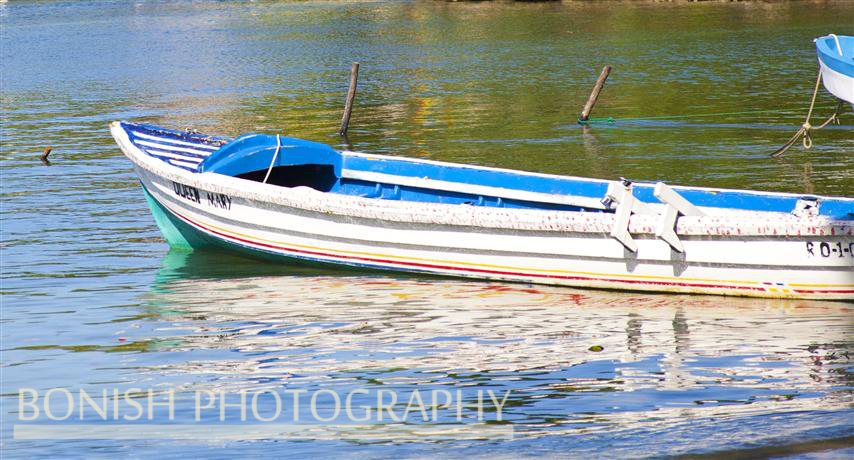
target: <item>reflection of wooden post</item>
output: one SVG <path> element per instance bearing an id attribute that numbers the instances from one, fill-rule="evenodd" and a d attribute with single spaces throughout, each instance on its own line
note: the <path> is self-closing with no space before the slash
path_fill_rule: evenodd
<path id="1" fill-rule="evenodd" d="M 352 105 L 355 97 L 358 75 L 359 63 L 352 63 L 351 72 L 350 84 L 345 105 L 343 117 L 339 135 L 346 136 L 347 132 L 352 109 Z"/>
<path id="2" fill-rule="evenodd" d="M 607 78 L 611 70 L 611 65 L 606 65 L 602 70 L 586 103 L 581 113 L 580 121 L 584 121 L 588 120 L 590 114 L 595 104 Z"/>
<path id="3" fill-rule="evenodd" d="M 814 194 L 814 189 L 813 182 L 811 177 L 812 171 L 811 163 L 804 163 L 803 170 L 802 179 L 804 187 L 804 193 L 809 194 Z"/>
<path id="4" fill-rule="evenodd" d="M 52 147 L 46 147 L 43 152 L 40 156 L 42 163 L 46 165 L 50 165 L 50 162 L 48 158 L 52 150 Z"/>

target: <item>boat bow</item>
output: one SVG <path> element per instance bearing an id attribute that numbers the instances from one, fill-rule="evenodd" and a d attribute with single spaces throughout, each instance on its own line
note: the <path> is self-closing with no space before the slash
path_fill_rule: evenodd
<path id="1" fill-rule="evenodd" d="M 854 37 L 831 34 L 815 40 L 818 58 L 822 75 L 822 81 L 825 88 L 832 94 L 838 98 L 854 105 Z"/>

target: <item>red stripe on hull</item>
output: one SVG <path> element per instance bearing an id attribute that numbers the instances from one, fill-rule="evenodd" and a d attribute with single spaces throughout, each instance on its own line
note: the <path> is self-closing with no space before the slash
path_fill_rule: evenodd
<path id="1" fill-rule="evenodd" d="M 623 284 L 644 285 L 653 285 L 677 287 L 694 287 L 714 289 L 735 289 L 764 292 L 766 288 L 760 287 L 693 283 L 658 281 L 627 280 L 578 276 L 526 273 L 498 270 L 469 268 L 414 262 L 407 262 L 367 257 L 339 255 L 293 248 L 258 242 L 226 234 L 207 227 L 175 211 L 170 209 L 175 215 L 189 224 L 202 230 L 216 235 L 225 239 L 292 253 L 338 259 L 353 260 L 383 264 L 391 264 L 419 268 L 486 274 L 547 279 L 594 281 Z M 807 294 L 843 294 L 854 293 L 854 290 L 792 290 L 796 293 Z"/>

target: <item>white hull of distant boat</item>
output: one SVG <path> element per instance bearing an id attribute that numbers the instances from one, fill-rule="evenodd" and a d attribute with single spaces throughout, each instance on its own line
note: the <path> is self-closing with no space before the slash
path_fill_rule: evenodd
<path id="1" fill-rule="evenodd" d="M 299 140 L 273 138 L 273 146 L 247 151 L 246 143 L 266 141 L 256 134 L 229 142 L 132 123 L 113 123 L 111 132 L 139 175 L 157 223 L 171 246 L 189 248 L 216 246 L 268 259 L 534 283 L 596 288 L 788 298 L 854 299 L 854 198 L 799 197 L 787 194 L 634 184 L 538 174 L 350 152 L 313 151 Z M 326 191 L 292 183 L 262 183 L 263 170 L 240 175 L 234 168 L 251 161 L 304 171 L 302 162 L 329 162 L 333 174 Z M 586 190 L 577 194 L 546 192 L 566 186 Z M 705 206 L 703 200 L 720 200 L 728 206 Z M 308 149 L 307 160 L 301 160 L 300 149 Z M 752 210 L 757 206 L 774 210 Z"/>
<path id="2" fill-rule="evenodd" d="M 821 63 L 822 81 L 825 88 L 832 94 L 838 98 L 854 104 L 854 77 L 837 72 Z"/>
<path id="3" fill-rule="evenodd" d="M 839 36 L 833 34 L 816 39 L 816 45 L 823 85 L 829 92 L 838 98 L 854 105 L 854 37 L 848 36 Z"/>

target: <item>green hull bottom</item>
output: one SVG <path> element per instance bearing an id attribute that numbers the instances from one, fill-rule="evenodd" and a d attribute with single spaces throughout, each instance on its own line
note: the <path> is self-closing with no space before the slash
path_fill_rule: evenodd
<path id="1" fill-rule="evenodd" d="M 212 242 L 197 230 L 179 219 L 170 212 L 157 201 L 143 184 L 142 188 L 155 221 L 164 237 L 171 248 L 180 250 L 189 251 L 198 248 L 211 246 Z"/>

